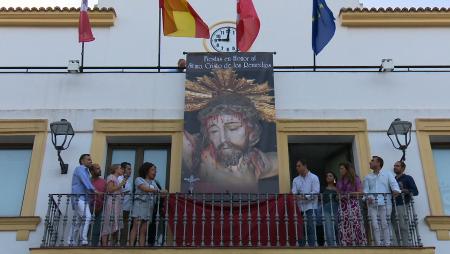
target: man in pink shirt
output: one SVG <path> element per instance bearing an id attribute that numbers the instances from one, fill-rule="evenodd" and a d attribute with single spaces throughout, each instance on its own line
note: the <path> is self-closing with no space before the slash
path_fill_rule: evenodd
<path id="1" fill-rule="evenodd" d="M 96 194 L 94 200 L 91 200 L 91 211 L 93 211 L 94 223 L 92 230 L 92 246 L 97 246 L 99 242 L 100 231 L 101 225 L 102 209 L 103 211 L 104 194 Z M 98 192 L 105 193 L 106 191 L 106 181 L 101 176 L 101 168 L 99 164 L 94 163 L 90 168 L 90 171 L 92 176 L 91 180 L 93 185 Z"/>

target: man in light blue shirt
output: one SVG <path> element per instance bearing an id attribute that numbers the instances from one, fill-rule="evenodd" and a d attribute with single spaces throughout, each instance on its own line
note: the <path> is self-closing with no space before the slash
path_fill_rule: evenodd
<path id="1" fill-rule="evenodd" d="M 373 156 L 369 167 L 374 171 L 364 178 L 364 191 L 368 205 L 368 212 L 372 225 L 373 235 L 376 245 L 382 245 L 387 246 L 391 245 L 391 222 L 390 217 L 392 209 L 392 203 L 391 201 L 392 197 L 391 193 L 394 193 L 394 197 L 400 193 L 399 186 L 394 176 L 391 172 L 382 170 L 383 165 L 384 163 L 382 158 L 378 156 Z"/>
<path id="2" fill-rule="evenodd" d="M 306 163 L 304 159 L 299 159 L 296 164 L 296 168 L 298 176 L 294 178 L 292 185 L 292 194 L 297 194 L 297 205 L 301 210 L 306 224 L 307 232 L 307 241 L 309 246 L 312 247 L 316 245 L 316 240 L 315 227 L 318 220 L 319 220 L 317 212 L 318 212 L 318 195 L 320 192 L 320 183 L 318 177 L 314 174 L 309 171 Z M 303 239 L 298 243 L 302 246 L 306 245 L 306 241 Z"/>
<path id="3" fill-rule="evenodd" d="M 89 169 L 92 165 L 92 160 L 89 154 L 84 154 L 80 156 L 79 163 L 81 164 L 75 168 L 72 179 L 72 192 L 71 199 L 73 211 L 74 212 L 73 216 L 76 217 L 75 223 L 71 223 L 71 229 L 69 233 L 68 244 L 71 245 L 77 245 L 81 243 L 81 245 L 88 245 L 88 240 L 87 236 L 90 222 L 91 222 L 91 212 L 89 206 L 89 199 L 87 194 L 97 193 L 94 187 L 91 182 Z"/>

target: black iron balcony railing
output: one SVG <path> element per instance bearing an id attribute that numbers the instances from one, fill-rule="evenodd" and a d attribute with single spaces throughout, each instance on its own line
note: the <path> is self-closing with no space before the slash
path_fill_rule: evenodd
<path id="1" fill-rule="evenodd" d="M 394 197 L 390 194 L 307 194 L 300 195 L 284 194 L 221 194 L 201 193 L 189 194 L 179 193 L 171 194 L 161 193 L 144 195 L 124 194 L 73 195 L 69 194 L 50 194 L 44 233 L 41 248 L 47 248 L 71 246 L 86 247 L 132 247 L 136 246 L 179 247 L 282 247 L 293 246 L 306 247 L 325 246 L 329 247 L 352 246 L 393 246 L 422 247 L 417 225 L 418 219 L 414 209 L 414 201 L 411 197 L 403 195 Z"/>

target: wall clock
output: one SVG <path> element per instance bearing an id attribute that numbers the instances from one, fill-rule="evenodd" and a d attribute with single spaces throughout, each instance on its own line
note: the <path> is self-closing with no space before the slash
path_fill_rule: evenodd
<path id="1" fill-rule="evenodd" d="M 204 39 L 203 42 L 204 47 L 207 52 L 236 52 L 236 38 L 237 34 L 236 29 L 236 23 L 232 21 L 223 21 L 217 23 L 210 27 L 210 39 Z"/>

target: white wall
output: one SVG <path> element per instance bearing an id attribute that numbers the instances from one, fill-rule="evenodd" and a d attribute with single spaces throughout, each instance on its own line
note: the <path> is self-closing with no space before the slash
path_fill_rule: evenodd
<path id="1" fill-rule="evenodd" d="M 337 29 L 335 37 L 317 58 L 317 65 L 379 65 L 382 58 L 393 58 L 396 65 L 445 65 L 450 55 L 447 43 L 450 39 L 450 28 L 349 28 L 340 26 L 339 10 L 344 7 L 356 7 L 360 5 L 357 0 L 327 1 L 337 19 Z M 108 28 L 93 28 L 96 41 L 86 44 L 85 66 L 156 66 L 158 51 L 158 0 L 135 0 L 131 1 L 113 0 L 100 0 L 100 7 L 114 7 L 118 15 L 115 26 Z M 255 52 L 262 51 L 276 51 L 275 65 L 312 65 L 311 34 L 311 1 L 285 0 L 280 1 L 266 0 L 255 0 L 254 3 L 261 20 L 261 28 L 259 36 L 251 50 Z M 77 28 L 30 28 L 0 27 L 2 38 L 0 42 L 1 59 L 0 66 L 66 66 L 69 59 L 79 59 L 81 48 L 77 40 Z M 182 52 L 193 52 L 204 51 L 202 39 L 162 37 L 161 64 L 165 66 L 175 66 L 178 59 L 183 57 Z M 206 1 L 202 0 L 190 0 L 191 4 L 210 26 L 220 21 L 236 19 L 235 8 L 235 1 L 223 0 Z"/>
<path id="2" fill-rule="evenodd" d="M 156 119 L 182 119 L 184 104 L 184 75 L 176 73 L 147 73 L 141 74 L 123 73 L 103 74 L 27 74 L 0 74 L 0 84 L 4 92 L 0 94 L 0 117 L 14 118 L 39 117 L 49 118 L 53 120 L 70 116 L 77 130 L 91 130 L 92 126 L 86 119 L 116 117 L 121 118 L 138 117 Z M 397 117 L 411 121 L 420 117 L 450 117 L 450 104 L 447 97 L 449 73 L 404 73 L 372 73 L 303 72 L 275 73 L 275 89 L 277 118 L 361 118 L 368 119 L 370 130 L 385 130 L 393 119 Z"/>
<path id="3" fill-rule="evenodd" d="M 0 85 L 4 93 L 0 93 L 0 119 L 12 119 L 44 118 L 53 121 L 64 118 L 71 121 L 77 133 L 69 149 L 63 152 L 63 157 L 71 167 L 68 175 L 60 175 L 56 155 L 49 136 L 47 144 L 42 176 L 39 190 L 36 214 L 44 218 L 47 207 L 47 194 L 52 193 L 68 193 L 70 189 L 71 174 L 79 155 L 90 150 L 93 120 L 102 118 L 123 119 L 182 119 L 184 104 L 184 75 L 177 73 L 153 74 L 0 74 Z M 393 119 L 397 117 L 414 122 L 416 118 L 426 117 L 441 118 L 450 118 L 450 103 L 446 96 L 447 82 L 450 78 L 450 73 L 300 73 L 275 73 L 275 88 L 277 117 L 292 119 L 367 119 L 368 123 L 371 152 L 385 158 L 387 169 L 400 157 L 400 152 L 393 149 L 386 136 L 385 131 Z M 444 253 L 444 248 L 450 248 L 450 242 L 436 242 L 434 232 L 429 231 L 423 220 L 429 213 L 427 194 L 415 134 L 407 153 L 408 172 L 416 179 L 420 193 L 417 202 L 421 235 L 426 246 L 438 246 L 438 253 Z M 32 234 L 30 242 L 17 242 L 15 246 L 19 249 L 39 246 L 42 235 L 43 223 L 41 223 L 38 232 Z M 0 240 L 12 237 L 10 233 L 1 233 Z"/>

